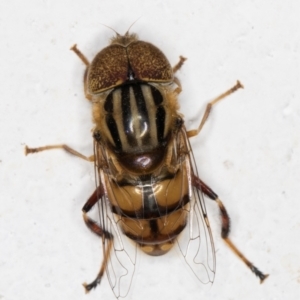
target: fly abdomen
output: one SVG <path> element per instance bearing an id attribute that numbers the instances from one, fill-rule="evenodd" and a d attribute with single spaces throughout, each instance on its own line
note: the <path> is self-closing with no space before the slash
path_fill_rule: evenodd
<path id="1" fill-rule="evenodd" d="M 176 172 L 173 176 L 168 176 L 154 182 L 155 178 L 153 176 L 151 181 L 141 181 L 137 179 L 136 184 L 132 184 L 124 182 L 119 183 L 110 180 L 107 185 L 107 191 L 112 210 L 120 219 L 119 223 L 124 234 L 140 245 L 143 251 L 150 255 L 161 255 L 165 253 L 172 247 L 174 240 L 182 231 L 186 225 L 188 207 L 190 201 L 189 184 L 185 168 L 183 167 Z"/>

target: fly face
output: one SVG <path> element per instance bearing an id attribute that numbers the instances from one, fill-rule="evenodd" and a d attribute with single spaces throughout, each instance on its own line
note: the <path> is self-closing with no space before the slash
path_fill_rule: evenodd
<path id="1" fill-rule="evenodd" d="M 84 87 L 86 98 L 91 101 L 93 108 L 93 118 L 95 125 L 93 130 L 94 144 L 94 156 L 87 157 L 65 145 L 58 145 L 35 148 L 26 148 L 26 154 L 50 149 L 61 148 L 74 155 L 93 162 L 95 166 L 96 189 L 83 208 L 83 217 L 88 228 L 103 240 L 103 261 L 99 272 L 94 281 L 84 285 L 87 292 L 98 286 L 106 270 L 113 292 L 117 298 L 125 297 L 128 293 L 135 268 L 137 248 L 152 256 L 162 255 L 168 252 L 174 245 L 178 246 L 190 267 L 201 282 L 206 283 L 213 282 L 215 273 L 215 251 L 209 222 L 203 197 L 203 193 L 219 206 L 222 224 L 222 237 L 233 252 L 238 255 L 262 282 L 267 276 L 257 269 L 235 246 L 229 238 L 230 221 L 226 209 L 218 197 L 198 176 L 189 139 L 200 132 L 208 117 L 213 105 L 243 86 L 239 82 L 232 88 L 209 103 L 198 129 L 187 131 L 180 113 L 177 98 L 181 91 L 180 81 L 173 75 L 183 66 L 185 58 L 181 57 L 178 63 L 172 68 L 164 54 L 152 44 L 138 40 L 137 35 L 127 33 L 123 36 L 118 35 L 112 39 L 111 44 L 98 53 L 91 64 L 75 45 L 71 48 L 85 64 Z M 95 222 L 87 214 L 95 204 L 99 208 L 99 221 Z M 134 241 L 133 246 L 128 244 L 128 239 Z"/>

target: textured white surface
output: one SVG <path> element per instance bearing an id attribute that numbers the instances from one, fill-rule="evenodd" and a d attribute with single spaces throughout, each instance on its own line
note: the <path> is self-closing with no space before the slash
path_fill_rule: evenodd
<path id="1" fill-rule="evenodd" d="M 66 143 L 88 156 L 92 151 L 90 105 L 84 98 L 82 85 L 83 65 L 69 49 L 75 42 L 90 60 L 107 43 L 113 32 L 100 24 L 108 25 L 123 34 L 135 20 L 141 17 L 132 29 L 144 40 L 149 41 L 161 48 L 173 64 L 177 62 L 179 55 L 187 56 L 188 60 L 178 75 L 184 89 L 180 101 L 188 129 L 196 127 L 207 101 L 233 85 L 238 78 L 246 87 L 216 106 L 205 129 L 192 143 L 201 177 L 217 192 L 229 211 L 232 221 L 232 239 L 251 260 L 264 271 L 270 273 L 270 278 L 262 285 L 225 246 L 220 239 L 218 214 L 213 203 L 207 202 L 211 222 L 214 229 L 217 260 L 217 275 L 213 286 L 207 290 L 193 277 L 177 254 L 157 258 L 143 257 L 138 264 L 135 280 L 129 299 L 298 299 L 300 294 L 300 225 L 299 221 L 300 201 L 300 67 L 300 4 L 297 0 L 282 1 L 232 1 L 114 1 L 77 0 L 67 1 L 12 0 L 0 2 L 1 67 L 0 72 L 0 132 L 1 136 L 0 159 L 1 197 L 0 232 L 0 299 L 6 300 L 89 299 L 114 299 L 106 278 L 96 290 L 85 297 L 81 283 L 93 279 L 101 262 L 100 241 L 86 229 L 81 218 L 81 208 L 93 189 L 93 167 L 85 162 L 58 151 L 25 157 L 23 151 L 24 145 L 37 146 L 55 143 Z"/>

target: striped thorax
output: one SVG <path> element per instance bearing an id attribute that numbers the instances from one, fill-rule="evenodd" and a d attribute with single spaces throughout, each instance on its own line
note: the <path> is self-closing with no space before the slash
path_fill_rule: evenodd
<path id="1" fill-rule="evenodd" d="M 132 172 L 137 175 L 148 174 L 153 171 L 162 164 L 166 154 L 167 146 L 178 123 L 178 117 L 175 108 L 171 100 L 173 95 L 170 86 L 160 87 L 145 83 L 134 82 L 123 85 L 110 91 L 102 101 L 97 101 L 94 105 L 94 119 L 96 123 L 96 132 L 98 142 L 102 142 L 105 146 L 111 150 L 112 155 L 117 156 L 119 162 L 126 171 Z"/>

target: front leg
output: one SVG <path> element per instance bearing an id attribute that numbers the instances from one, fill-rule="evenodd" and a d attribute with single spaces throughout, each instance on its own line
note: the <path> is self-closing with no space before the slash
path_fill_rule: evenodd
<path id="1" fill-rule="evenodd" d="M 180 60 L 179 61 L 173 68 L 173 73 L 175 74 L 182 66 L 187 58 L 186 58 L 182 56 L 180 56 Z M 176 77 L 174 77 L 174 83 L 176 83 L 177 87 L 174 91 L 175 94 L 177 95 L 181 93 L 182 89 L 181 84 L 178 78 Z"/>
<path id="2" fill-rule="evenodd" d="M 86 66 L 86 70 L 85 70 L 83 82 L 84 82 L 84 89 L 85 97 L 90 101 L 92 101 L 92 96 L 88 93 L 87 84 L 87 75 L 90 64 L 90 63 L 83 53 L 78 49 L 76 44 L 69 49 L 73 51 L 81 60 L 85 65 Z"/>

